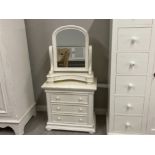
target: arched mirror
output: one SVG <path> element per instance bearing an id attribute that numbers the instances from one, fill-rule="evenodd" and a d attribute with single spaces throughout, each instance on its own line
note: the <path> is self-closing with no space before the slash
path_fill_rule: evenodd
<path id="1" fill-rule="evenodd" d="M 63 26 L 55 30 L 52 36 L 53 51 L 54 57 L 54 71 L 88 71 L 88 51 L 89 41 L 88 34 L 86 30 L 78 26 L 72 25 L 66 25 L 68 26 Z"/>

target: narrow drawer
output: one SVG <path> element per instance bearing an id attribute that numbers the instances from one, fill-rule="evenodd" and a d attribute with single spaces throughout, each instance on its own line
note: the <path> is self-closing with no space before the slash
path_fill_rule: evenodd
<path id="1" fill-rule="evenodd" d="M 52 117 L 52 121 L 58 123 L 66 123 L 81 124 L 87 124 L 88 122 L 88 117 L 86 116 L 77 116 L 67 115 L 63 115 L 53 114 Z"/>
<path id="2" fill-rule="evenodd" d="M 73 113 L 84 114 L 88 114 L 88 106 L 83 106 L 69 105 L 56 104 L 52 104 L 51 107 L 51 111 L 54 112 L 59 113 L 57 112 L 62 113 Z"/>
<path id="3" fill-rule="evenodd" d="M 118 53 L 117 56 L 117 74 L 123 74 L 132 75 L 145 74 L 147 73 L 148 65 L 148 53 Z"/>
<path id="4" fill-rule="evenodd" d="M 114 130 L 117 132 L 128 133 L 140 133 L 142 130 L 142 119 L 141 117 L 127 116 L 115 116 L 114 126 Z"/>
<path id="5" fill-rule="evenodd" d="M 140 26 L 148 26 L 152 25 L 152 19 L 119 19 L 118 22 L 119 25 L 122 26 L 137 26 L 135 25 Z"/>
<path id="6" fill-rule="evenodd" d="M 145 76 L 116 76 L 116 89 L 115 87 L 116 94 L 134 95 L 144 95 L 145 92 L 146 78 Z"/>
<path id="7" fill-rule="evenodd" d="M 120 96 L 122 97 L 115 97 L 115 114 L 126 114 L 131 115 L 129 114 L 134 115 L 142 115 L 143 113 L 144 98 L 142 97 L 124 97 Z"/>
<path id="8" fill-rule="evenodd" d="M 60 102 L 75 103 L 83 103 L 87 104 L 88 102 L 88 96 L 86 95 L 81 95 L 67 94 L 66 94 L 55 93 L 51 94 L 51 102 Z"/>
<path id="9" fill-rule="evenodd" d="M 130 52 L 133 51 L 143 51 L 148 52 L 150 44 L 151 32 L 151 28 L 119 28 L 118 31 L 118 50 L 123 52 L 130 51 Z"/>

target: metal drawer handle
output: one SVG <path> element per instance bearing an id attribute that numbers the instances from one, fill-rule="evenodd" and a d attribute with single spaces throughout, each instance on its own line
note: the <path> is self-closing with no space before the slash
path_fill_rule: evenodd
<path id="1" fill-rule="evenodd" d="M 125 127 L 127 128 L 131 127 L 131 124 L 128 122 L 126 122 Z"/>
<path id="2" fill-rule="evenodd" d="M 57 117 L 57 120 L 62 120 L 62 118 L 61 117 Z"/>
<path id="3" fill-rule="evenodd" d="M 61 110 L 61 108 L 59 106 L 55 109 L 60 110 Z"/>

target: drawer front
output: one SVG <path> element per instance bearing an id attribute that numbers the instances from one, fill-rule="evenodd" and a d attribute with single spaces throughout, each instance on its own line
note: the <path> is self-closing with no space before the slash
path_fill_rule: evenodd
<path id="1" fill-rule="evenodd" d="M 152 20 L 150 19 L 123 19 L 121 20 L 122 19 L 118 20 L 118 24 L 121 25 L 127 26 L 134 25 L 132 26 L 136 25 L 140 25 L 142 26 L 145 25 L 143 26 L 147 25 L 151 25 L 152 24 Z"/>
<path id="2" fill-rule="evenodd" d="M 145 92 L 146 78 L 145 76 L 116 76 L 116 88 L 115 90 L 117 94 L 133 95 L 144 95 Z"/>
<path id="3" fill-rule="evenodd" d="M 142 119 L 141 117 L 125 116 L 115 116 L 114 126 L 114 130 L 117 132 L 130 133 L 140 133 L 142 130 Z"/>
<path id="4" fill-rule="evenodd" d="M 86 116 L 78 116 L 64 115 L 53 114 L 52 117 L 52 121 L 58 123 L 66 123 L 81 124 L 87 124 L 88 122 L 88 117 Z"/>
<path id="5" fill-rule="evenodd" d="M 88 114 L 88 106 L 82 106 L 68 105 L 56 104 L 52 104 L 51 107 L 51 111 L 56 113 L 60 112 L 58 113 L 73 113 L 84 114 Z"/>
<path id="6" fill-rule="evenodd" d="M 143 113 L 144 98 L 142 97 L 115 97 L 115 114 L 128 114 L 135 115 L 133 114 L 138 115 L 142 115 Z"/>
<path id="7" fill-rule="evenodd" d="M 88 102 L 88 96 L 86 95 L 81 95 L 67 94 L 53 94 L 55 93 L 51 94 L 51 102 L 60 102 L 75 103 L 83 103 L 87 104 Z"/>
<path id="8" fill-rule="evenodd" d="M 147 73 L 148 65 L 148 57 L 149 57 L 148 53 L 118 53 L 117 56 L 117 73 L 120 74 L 136 75 L 141 74 L 145 74 Z"/>
<path id="9" fill-rule="evenodd" d="M 134 51 L 144 51 L 148 52 L 150 44 L 151 32 L 151 28 L 119 28 L 118 31 L 118 50 L 123 51 L 121 52 L 131 51 L 129 52 Z"/>

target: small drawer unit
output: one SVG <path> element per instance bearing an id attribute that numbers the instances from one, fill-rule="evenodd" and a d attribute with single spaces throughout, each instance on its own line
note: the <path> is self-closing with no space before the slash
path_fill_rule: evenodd
<path id="1" fill-rule="evenodd" d="M 45 90 L 47 99 L 48 120 L 46 127 L 47 130 L 51 130 L 55 129 L 62 130 L 83 131 L 93 133 L 95 132 L 95 125 L 94 104 L 94 92 L 96 89 L 96 82 L 89 84 L 78 82 L 75 81 L 70 83 L 68 80 L 68 82 L 64 81 L 66 82 L 52 83 L 53 84 L 46 83 L 42 86 Z M 68 85 L 69 85 L 69 89 L 63 89 Z M 60 85 L 61 83 L 61 88 L 56 85 Z"/>

